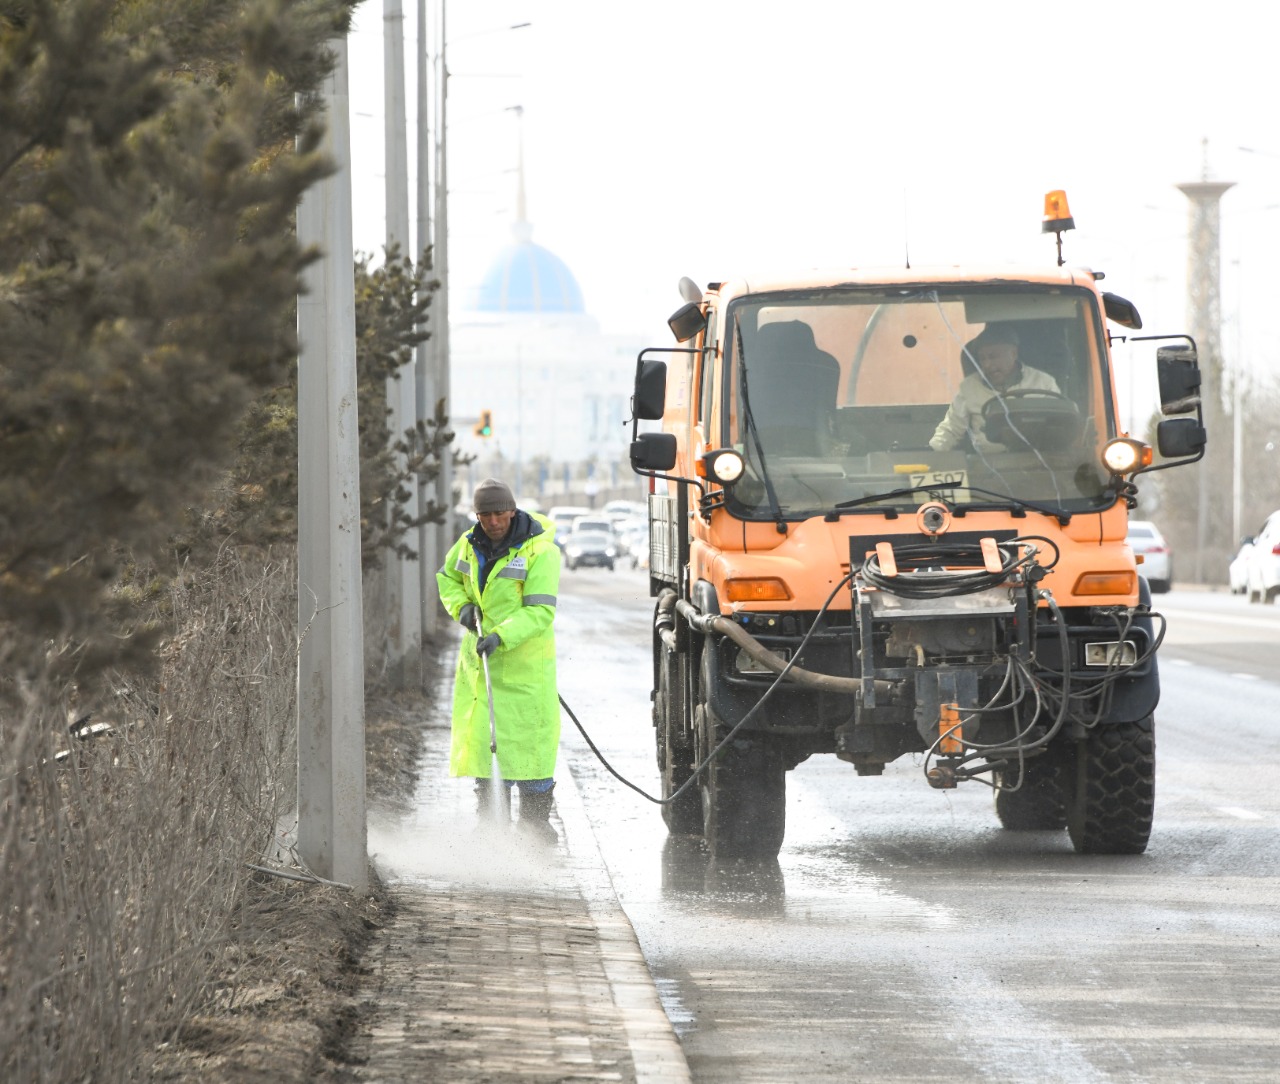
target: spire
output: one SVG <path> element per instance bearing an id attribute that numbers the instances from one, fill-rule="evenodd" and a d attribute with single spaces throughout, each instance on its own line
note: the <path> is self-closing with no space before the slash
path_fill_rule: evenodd
<path id="1" fill-rule="evenodd" d="M 518 146 L 516 211 L 516 219 L 513 225 L 513 235 L 518 243 L 528 243 L 531 239 L 532 227 L 527 218 L 527 210 L 523 143 L 523 106 L 517 105 L 511 107 L 517 118 Z"/>

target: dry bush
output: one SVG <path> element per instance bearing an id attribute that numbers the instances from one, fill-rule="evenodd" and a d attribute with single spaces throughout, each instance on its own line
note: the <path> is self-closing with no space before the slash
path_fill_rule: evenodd
<path id="1" fill-rule="evenodd" d="M 174 632 L 163 648 L 159 673 L 148 680 L 118 674 L 112 699 L 93 706 L 93 721 L 115 724 L 110 734 L 81 741 L 67 738 L 71 692 L 44 682 L 4 689 L 4 701 L 17 706 L 0 717 L 0 986 L 0 1081 L 123 1081 L 142 1071 L 155 1047 L 174 1034 L 188 1014 L 214 995 L 213 980 L 236 950 L 233 917 L 248 874 L 244 862 L 257 860 L 269 848 L 278 819 L 291 806 L 295 788 L 295 573 L 292 558 L 274 554 L 246 557 L 227 549 L 206 570 L 185 569 L 156 601 L 157 613 Z M 16 664 L 30 646 L 11 636 L 0 640 L 0 674 L 28 672 Z"/>

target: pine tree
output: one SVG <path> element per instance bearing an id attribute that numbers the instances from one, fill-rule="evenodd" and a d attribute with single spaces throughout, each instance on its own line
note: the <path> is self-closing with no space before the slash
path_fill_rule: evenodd
<path id="1" fill-rule="evenodd" d="M 37 645 L 70 639 L 79 646 L 68 658 L 82 676 L 144 641 L 120 634 L 112 574 L 122 552 L 156 558 L 183 515 L 229 464 L 243 413 L 253 398 L 284 382 L 295 358 L 293 310 L 303 259 L 290 226 L 301 193 L 331 168 L 319 153 L 315 90 L 332 66 L 325 42 L 347 29 L 351 0 L 29 0 L 0 8 L 0 622 Z"/>
<path id="2" fill-rule="evenodd" d="M 367 570 L 378 566 L 387 548 L 416 557 L 416 546 L 405 541 L 409 532 L 424 522 L 440 522 L 445 510 L 430 500 L 415 518 L 404 512 L 410 486 L 435 482 L 442 456 L 448 454 L 453 437 L 442 401 L 431 416 L 402 433 L 390 433 L 385 381 L 411 362 L 414 348 L 430 336 L 424 327 L 437 283 L 429 279 L 424 262 L 417 265 L 392 248 L 378 268 L 370 268 L 371 257 L 359 254 L 355 264 L 356 357 L 360 455 L 362 566 Z M 201 511 L 188 537 L 189 544 L 221 544 L 227 537 L 258 545 L 297 539 L 297 382 L 294 368 L 285 382 L 257 399 L 249 408 L 240 431 L 239 454 L 216 506 Z"/>

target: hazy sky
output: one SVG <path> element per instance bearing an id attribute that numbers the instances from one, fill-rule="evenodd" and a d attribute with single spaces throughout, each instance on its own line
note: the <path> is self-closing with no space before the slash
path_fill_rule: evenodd
<path id="1" fill-rule="evenodd" d="M 686 273 L 700 283 L 751 270 L 860 265 L 952 263 L 1025 261 L 1052 266 L 1053 237 L 1039 232 L 1045 191 L 1066 189 L 1078 228 L 1065 236 L 1067 260 L 1106 271 L 1108 287 L 1136 302 L 1150 331 L 1186 331 L 1187 200 L 1173 185 L 1202 178 L 1206 138 L 1210 178 L 1239 182 L 1222 200 L 1223 352 L 1268 373 L 1280 374 L 1280 328 L 1271 320 L 1280 234 L 1280 143 L 1273 39 L 1256 4 L 1078 0 L 1064 4 L 1017 2 L 657 1 L 628 5 L 590 0 L 457 0 L 449 5 L 451 252 L 456 299 L 506 241 L 514 214 L 518 123 L 508 106 L 522 105 L 529 216 L 536 240 L 569 263 L 604 330 L 648 334 L 666 343 L 665 317 L 680 304 L 675 283 Z M 383 241 L 381 0 L 365 0 L 351 44 L 356 247 L 377 252 Z M 416 0 L 405 0 L 412 111 Z"/>

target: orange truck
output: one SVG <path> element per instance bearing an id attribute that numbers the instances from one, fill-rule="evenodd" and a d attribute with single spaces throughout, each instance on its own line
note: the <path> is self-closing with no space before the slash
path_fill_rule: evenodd
<path id="1" fill-rule="evenodd" d="M 773 859 L 784 841 L 786 772 L 813 755 L 832 754 L 869 777 L 900 757 L 915 756 L 935 789 L 982 781 L 994 789 L 996 814 L 1008 830 L 1063 830 L 1081 853 L 1139 853 L 1146 848 L 1153 818 L 1158 645 L 1164 628 L 1125 536 L 1138 474 L 1197 461 L 1206 446 L 1195 343 L 1188 335 L 1131 335 L 1143 325 L 1134 304 L 1101 288 L 1102 273 L 1063 265 L 1061 233 L 1072 226 L 1063 192 L 1047 196 L 1044 230 L 1058 234 L 1056 268 L 850 270 L 680 285 L 686 303 L 668 320 L 679 346 L 644 349 L 637 360 L 631 466 L 650 479 L 650 579 L 653 598 L 653 720 L 667 823 L 671 832 L 701 834 L 716 857 Z M 1163 410 L 1154 449 L 1120 430 L 1112 352 L 1116 341 L 1151 343 Z"/>

